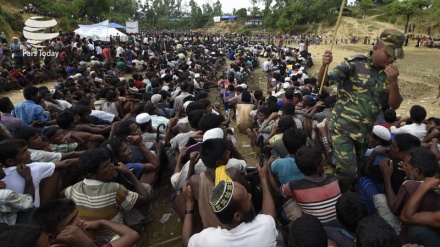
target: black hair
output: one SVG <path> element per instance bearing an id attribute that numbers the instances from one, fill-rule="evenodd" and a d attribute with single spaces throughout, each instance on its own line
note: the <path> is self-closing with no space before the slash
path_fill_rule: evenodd
<path id="1" fill-rule="evenodd" d="M 254 93 L 254 97 L 257 99 L 259 99 L 263 97 L 263 94 L 262 90 L 256 90 Z"/>
<path id="2" fill-rule="evenodd" d="M 222 116 L 211 113 L 207 114 L 205 114 L 200 120 L 199 125 L 199 129 L 205 132 L 211 129 L 216 128 L 220 126 L 224 120 L 224 119 Z"/>
<path id="3" fill-rule="evenodd" d="M 356 231 L 356 247 L 369 247 L 373 246 L 378 247 L 401 247 L 400 242 L 398 236 L 394 230 L 384 219 L 377 215 L 373 214 L 364 218 L 358 223 L 358 227 Z"/>
<path id="4" fill-rule="evenodd" d="M 0 100 L 0 112 L 5 112 L 10 113 L 10 108 L 9 110 L 11 102 L 9 98 L 7 97 L 1 97 Z"/>
<path id="5" fill-rule="evenodd" d="M 291 128 L 282 133 L 283 134 L 282 141 L 287 150 L 289 154 L 295 154 L 297 151 L 299 149 L 305 145 L 307 141 L 307 133 L 303 130 L 301 129 Z"/>
<path id="6" fill-rule="evenodd" d="M 25 247 L 35 247 L 40 237 L 43 233 L 43 228 L 40 226 L 28 224 L 19 224 L 17 225 L 12 225 L 1 229 L 0 234 L 0 238 L 4 246 Z"/>
<path id="7" fill-rule="evenodd" d="M 348 230 L 353 233 L 356 231 L 359 221 L 368 215 L 367 208 L 363 202 L 362 198 L 355 192 L 348 192 L 342 194 L 338 199 L 336 205 L 336 212 L 337 218 L 342 225 Z"/>
<path id="8" fill-rule="evenodd" d="M 334 107 L 337 101 L 337 97 L 333 95 L 331 96 L 329 96 L 325 98 L 324 103 L 326 108 L 330 108 Z"/>
<path id="9" fill-rule="evenodd" d="M 15 159 L 17 155 L 19 150 L 27 145 L 27 141 L 19 139 L 9 139 L 11 140 L 7 140 L 0 142 L 0 162 L 4 165 L 6 165 L 6 160 L 9 159 Z"/>
<path id="10" fill-rule="evenodd" d="M 271 113 L 274 112 L 278 112 L 280 108 L 277 103 L 272 102 L 268 102 L 267 106 L 269 110 Z"/>
<path id="11" fill-rule="evenodd" d="M 120 122 L 116 129 L 116 130 L 114 134 L 116 136 L 126 136 L 131 135 L 130 125 L 135 124 L 136 124 L 136 122 L 132 120 L 124 120 Z"/>
<path id="12" fill-rule="evenodd" d="M 30 138 L 34 137 L 39 134 L 39 130 L 35 128 L 22 125 L 24 126 L 17 127 L 14 134 L 14 138 L 24 140 L 27 142 Z"/>
<path id="13" fill-rule="evenodd" d="M 198 101 L 203 100 L 208 98 L 208 94 L 206 93 L 200 93 L 195 96 L 195 100 Z"/>
<path id="14" fill-rule="evenodd" d="M 29 224 L 37 225 L 43 227 L 44 231 L 47 233 L 56 231 L 57 226 L 70 214 L 76 209 L 76 205 L 73 200 L 65 199 L 58 199 L 49 202 L 41 206 L 34 211 L 30 220 Z"/>
<path id="15" fill-rule="evenodd" d="M 56 121 L 58 125 L 61 129 L 68 129 L 75 120 L 75 113 L 71 112 L 73 111 L 64 110 L 64 111 L 60 113 L 57 117 Z"/>
<path id="16" fill-rule="evenodd" d="M 109 145 L 110 145 L 112 149 L 113 154 L 117 157 L 119 156 L 119 152 L 122 145 L 126 143 L 127 143 L 126 137 L 124 136 L 115 136 L 108 139 L 102 144 L 102 148 L 106 149 L 108 144 Z"/>
<path id="17" fill-rule="evenodd" d="M 261 113 L 265 115 L 266 117 L 270 115 L 271 113 L 268 107 L 262 107 L 259 109 L 259 113 Z"/>
<path id="18" fill-rule="evenodd" d="M 400 152 L 406 152 L 410 150 L 411 148 L 418 147 L 422 144 L 421 143 L 420 139 L 411 134 L 407 133 L 403 133 L 395 135 L 394 140 L 396 142 Z"/>
<path id="19" fill-rule="evenodd" d="M 180 87 L 182 91 L 186 91 L 190 89 L 190 84 L 187 82 L 185 81 L 181 83 Z"/>
<path id="20" fill-rule="evenodd" d="M 91 103 L 91 101 L 89 99 L 85 98 L 82 99 L 78 101 L 77 100 L 77 105 L 85 106 L 90 107 Z"/>
<path id="21" fill-rule="evenodd" d="M 197 103 L 199 102 L 190 102 L 187 106 L 185 110 L 187 115 L 189 115 L 189 113 L 195 110 L 203 110 L 203 109 L 200 104 Z"/>
<path id="22" fill-rule="evenodd" d="M 423 121 L 426 117 L 427 113 L 424 107 L 423 107 L 419 105 L 413 105 L 410 110 L 410 112 L 411 120 L 412 120 L 417 123 L 419 123 Z"/>
<path id="23" fill-rule="evenodd" d="M 95 96 L 95 97 L 98 101 L 101 97 L 102 98 L 106 97 L 106 95 L 110 90 L 110 88 L 106 87 L 105 88 L 101 88 Z"/>
<path id="24" fill-rule="evenodd" d="M 322 152 L 319 146 L 315 145 L 313 145 L 309 147 L 306 146 L 299 149 L 296 154 L 295 159 L 298 169 L 306 176 L 310 176 L 316 173 L 322 159 Z"/>
<path id="25" fill-rule="evenodd" d="M 241 98 L 242 102 L 247 103 L 251 103 L 251 95 L 248 91 L 244 90 L 241 94 Z"/>
<path id="26" fill-rule="evenodd" d="M 295 106 L 294 104 L 290 102 L 287 102 L 282 105 L 282 110 L 284 114 L 284 115 L 289 116 L 294 116 L 295 114 Z"/>
<path id="27" fill-rule="evenodd" d="M 285 98 L 291 100 L 293 99 L 294 91 L 292 90 L 286 90 L 285 93 Z"/>
<path id="28" fill-rule="evenodd" d="M 327 247 L 327 235 L 321 223 L 317 217 L 308 214 L 304 214 L 295 220 L 291 226 L 289 230 L 289 246 L 294 247 L 311 247 L 309 246 L 318 247 Z"/>
<path id="29" fill-rule="evenodd" d="M 144 102 L 139 102 L 135 104 L 133 108 L 133 115 L 136 116 L 144 112 L 144 107 L 145 109 L 146 103 Z"/>
<path id="30" fill-rule="evenodd" d="M 25 88 L 24 87 L 23 94 L 24 98 L 27 100 L 31 100 L 34 96 L 38 95 L 39 90 L 38 89 L 38 88 L 33 86 L 29 86 Z"/>
<path id="31" fill-rule="evenodd" d="M 396 121 L 396 111 L 394 109 L 390 108 L 384 111 L 384 120 L 388 123 L 392 123 Z"/>
<path id="32" fill-rule="evenodd" d="M 292 117 L 290 116 L 284 116 L 286 117 L 281 117 L 278 121 L 278 123 L 279 133 L 283 133 L 287 130 L 291 128 L 296 128 L 296 125 Z"/>
<path id="33" fill-rule="evenodd" d="M 198 103 L 202 108 L 203 109 L 204 109 L 211 105 L 211 101 L 210 101 L 207 99 L 202 99 L 196 102 L 198 102 Z"/>
<path id="34" fill-rule="evenodd" d="M 188 120 L 190 125 L 193 129 L 197 130 L 199 129 L 199 125 L 200 121 L 204 115 L 203 110 L 201 109 L 191 111 L 188 115 Z"/>
<path id="35" fill-rule="evenodd" d="M 269 96 L 267 99 L 267 103 L 269 104 L 270 103 L 277 103 L 278 99 L 277 97 L 273 96 Z"/>
<path id="36" fill-rule="evenodd" d="M 434 122 L 435 126 L 440 126 L 440 118 L 433 117 L 429 117 L 427 121 L 429 122 L 430 121 Z"/>
<path id="37" fill-rule="evenodd" d="M 316 103 L 316 101 L 312 98 L 308 96 L 309 97 L 304 97 L 303 101 L 304 103 L 304 105 L 309 106 L 314 106 Z"/>
<path id="38" fill-rule="evenodd" d="M 205 166 L 209 168 L 215 168 L 216 166 L 217 161 L 221 159 L 226 149 L 226 144 L 225 140 L 220 138 L 215 138 L 217 139 L 209 139 L 203 142 L 200 149 L 200 157 L 202 160 Z"/>
<path id="39" fill-rule="evenodd" d="M 417 147 L 411 149 L 408 154 L 409 155 L 411 156 L 409 163 L 413 168 L 417 168 L 421 174 L 425 177 L 433 177 L 437 171 L 438 169 L 438 160 L 435 154 L 430 150 L 426 148 L 422 147 Z"/>
<path id="40" fill-rule="evenodd" d="M 53 126 L 49 127 L 43 131 L 43 136 L 49 140 L 53 137 L 60 128 L 57 126 Z"/>
<path id="41" fill-rule="evenodd" d="M 103 148 L 99 148 L 95 149 L 92 149 L 86 150 L 79 156 L 78 163 L 77 167 L 79 171 L 83 176 L 87 176 L 89 174 L 95 173 L 98 171 L 100 163 L 101 163 L 110 159 L 110 155 L 108 150 Z"/>
<path id="42" fill-rule="evenodd" d="M 215 214 L 219 220 L 222 224 L 232 224 L 234 219 L 234 214 L 239 211 L 241 210 L 240 203 L 236 200 L 232 197 L 227 205 L 223 210 L 219 212 L 215 212 Z"/>
<path id="43" fill-rule="evenodd" d="M 90 107 L 81 105 L 77 105 L 74 107 L 72 107 L 75 112 L 82 118 L 83 117 L 87 114 L 91 114 L 91 110 Z"/>
<path id="44" fill-rule="evenodd" d="M 153 104 L 147 104 L 146 106 L 145 104 L 144 111 L 150 115 L 157 115 L 155 114 L 156 108 L 157 107 Z"/>
<path id="45" fill-rule="evenodd" d="M 111 90 L 107 92 L 105 98 L 106 96 L 106 100 L 111 102 L 115 99 L 117 98 L 117 93 L 115 91 Z"/>

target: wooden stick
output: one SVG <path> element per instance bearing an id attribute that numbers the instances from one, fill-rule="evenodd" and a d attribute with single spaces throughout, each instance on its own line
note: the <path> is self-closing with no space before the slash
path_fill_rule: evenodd
<path id="1" fill-rule="evenodd" d="M 335 29 L 334 34 L 332 40 L 330 51 L 332 50 L 334 45 L 336 41 L 336 37 L 341 21 L 342 14 L 346 1 L 347 0 L 343 0 L 341 5 Z M 328 63 L 325 67 L 324 75 L 323 76 L 320 86 L 319 92 L 319 96 L 321 96 L 323 88 L 325 78 L 328 72 L 328 65 L 329 67 Z"/>

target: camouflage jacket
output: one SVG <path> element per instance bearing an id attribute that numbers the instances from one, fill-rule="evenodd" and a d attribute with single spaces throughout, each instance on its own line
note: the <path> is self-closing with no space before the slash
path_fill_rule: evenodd
<path id="1" fill-rule="evenodd" d="M 382 103 L 386 103 L 388 99 L 389 86 L 387 78 L 383 69 L 377 70 L 373 65 L 372 59 L 370 53 L 366 55 L 354 55 L 347 58 L 329 73 L 329 84 L 337 84 L 337 102 L 333 109 L 330 125 L 331 130 L 341 134 L 347 134 L 354 140 L 363 144 L 368 138 Z"/>

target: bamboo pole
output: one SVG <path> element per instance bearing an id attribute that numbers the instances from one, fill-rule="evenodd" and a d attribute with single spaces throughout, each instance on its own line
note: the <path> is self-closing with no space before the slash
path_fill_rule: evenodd
<path id="1" fill-rule="evenodd" d="M 336 38 L 339 27 L 341 23 L 342 14 L 346 1 L 347 0 L 342 0 L 342 3 L 340 7 L 338 18 L 337 20 L 335 29 L 331 44 L 330 50 L 331 52 L 336 41 Z M 320 84 L 319 95 L 320 96 L 321 96 L 325 79 L 328 72 L 328 69 L 329 65 L 327 64 L 325 68 L 324 75 Z"/>

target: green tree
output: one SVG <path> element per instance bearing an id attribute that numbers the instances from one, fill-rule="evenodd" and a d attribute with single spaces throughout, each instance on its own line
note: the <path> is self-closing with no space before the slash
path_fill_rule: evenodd
<path id="1" fill-rule="evenodd" d="M 212 9 L 213 7 L 213 15 L 217 16 L 221 16 L 222 14 L 222 5 L 220 1 L 218 0 L 213 4 Z"/>
<path id="2" fill-rule="evenodd" d="M 205 14 L 212 15 L 213 13 L 213 9 L 209 3 L 204 4 L 202 6 L 203 14 Z"/>
<path id="3" fill-rule="evenodd" d="M 247 10 L 245 8 L 241 8 L 237 10 L 235 14 L 238 18 L 241 22 L 241 20 L 245 20 L 247 17 Z"/>
<path id="4" fill-rule="evenodd" d="M 363 17 L 364 21 L 365 20 L 366 12 L 373 7 L 373 1 L 371 0 L 362 0 L 359 2 L 357 2 L 357 6 L 362 13 Z"/>
<path id="5" fill-rule="evenodd" d="M 406 34 L 407 32 L 410 18 L 417 13 L 418 9 L 416 3 L 414 3 L 418 0 L 405 0 L 400 2 L 398 1 L 393 2 L 389 7 L 390 7 L 390 12 L 393 14 L 404 16 L 406 20 L 405 19 L 405 24 L 404 33 Z"/>

